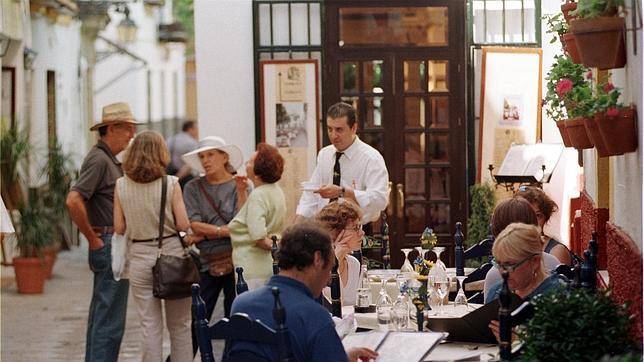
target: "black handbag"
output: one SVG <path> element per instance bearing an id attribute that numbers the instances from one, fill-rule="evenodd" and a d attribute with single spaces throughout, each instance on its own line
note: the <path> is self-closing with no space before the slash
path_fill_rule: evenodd
<path id="1" fill-rule="evenodd" d="M 181 236 L 177 234 L 184 249 L 184 254 L 182 257 L 162 254 L 162 247 L 164 224 L 167 186 L 167 176 L 163 175 L 162 188 L 161 206 L 159 227 L 158 248 L 157 259 L 155 264 L 152 269 L 153 275 L 153 293 L 154 297 L 162 299 L 177 299 L 186 298 L 191 296 L 191 284 L 199 282 L 199 272 L 192 257 L 185 251 L 186 246 Z"/>

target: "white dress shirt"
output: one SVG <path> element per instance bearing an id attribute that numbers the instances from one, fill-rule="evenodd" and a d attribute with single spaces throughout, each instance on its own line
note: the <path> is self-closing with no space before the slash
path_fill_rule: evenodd
<path id="1" fill-rule="evenodd" d="M 381 211 L 386 208 L 388 199 L 388 185 L 389 177 L 383 157 L 377 150 L 356 137 L 354 142 L 345 150 L 339 160 L 341 173 L 341 179 L 340 186 L 351 187 L 354 191 L 355 198 L 363 213 L 362 224 L 377 220 Z M 332 144 L 318 151 L 317 164 L 310 179 L 310 183 L 319 186 L 333 183 L 333 171 L 337 149 Z M 308 191 L 303 191 L 295 214 L 308 218 L 312 217 L 329 202 L 329 198 L 322 198 L 319 194 Z"/>

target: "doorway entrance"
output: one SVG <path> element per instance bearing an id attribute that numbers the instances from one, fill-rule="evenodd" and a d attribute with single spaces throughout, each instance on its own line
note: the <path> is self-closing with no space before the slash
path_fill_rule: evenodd
<path id="1" fill-rule="evenodd" d="M 467 215 L 465 61 L 465 1 L 396 1 L 332 0 L 325 2 L 325 38 L 323 78 L 324 109 L 341 100 L 353 105 L 358 111 L 359 137 L 382 153 L 389 172 L 391 187 L 389 206 L 387 210 L 392 267 L 400 267 L 404 258 L 399 248 L 419 246 L 419 236 L 426 227 L 432 227 L 438 236 L 439 245 L 448 247 L 441 259 L 447 263 L 453 264 L 453 226 L 458 220 L 465 224 Z"/>

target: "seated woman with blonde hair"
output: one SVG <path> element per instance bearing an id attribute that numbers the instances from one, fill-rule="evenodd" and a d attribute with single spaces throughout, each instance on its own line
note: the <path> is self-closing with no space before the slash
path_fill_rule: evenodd
<path id="1" fill-rule="evenodd" d="M 352 251 L 360 250 L 364 233 L 362 229 L 361 220 L 362 215 L 358 206 L 354 203 L 348 200 L 341 202 L 332 202 L 319 211 L 316 217 L 316 221 L 330 233 L 332 239 L 336 257 L 338 260 L 338 272 L 340 276 L 342 300 L 343 305 L 354 305 L 356 301 L 356 295 L 360 277 L 360 262 L 354 257 L 350 255 Z"/>
<path id="2" fill-rule="evenodd" d="M 541 235 L 537 226 L 520 223 L 511 223 L 496 238 L 493 246 L 494 264 L 499 271 L 509 273 L 508 283 L 509 289 L 523 299 L 528 300 L 553 288 L 564 283 L 556 274 L 548 272 L 544 266 Z M 491 287 L 485 298 L 485 303 L 489 303 L 498 297 L 503 282 L 499 282 Z"/>

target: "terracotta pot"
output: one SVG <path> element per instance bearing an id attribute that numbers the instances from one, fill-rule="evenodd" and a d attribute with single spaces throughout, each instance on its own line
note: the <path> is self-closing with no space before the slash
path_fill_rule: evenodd
<path id="1" fill-rule="evenodd" d="M 558 128 L 562 138 L 565 147 L 572 147 L 572 144 L 564 120 L 560 120 L 562 121 L 556 121 L 557 128 Z"/>
<path id="2" fill-rule="evenodd" d="M 606 157 L 611 156 L 606 146 L 603 138 L 595 120 L 595 116 L 591 118 L 584 118 L 584 125 L 588 136 L 591 141 L 595 147 L 597 151 L 599 157 Z"/>
<path id="3" fill-rule="evenodd" d="M 577 149 L 586 149 L 593 148 L 593 144 L 588 137 L 584 125 L 584 120 L 581 116 L 577 118 L 569 119 L 565 121 L 566 126 L 570 139 L 572 146 Z"/>
<path id="4" fill-rule="evenodd" d="M 45 275 L 47 279 L 51 279 L 52 278 L 53 268 L 57 259 L 57 252 L 58 252 L 56 248 L 52 247 L 53 248 L 48 248 L 44 250 L 43 251 L 44 258 L 45 262 Z"/>
<path id="5" fill-rule="evenodd" d="M 623 68 L 626 63 L 624 21 L 624 17 L 608 16 L 587 19 L 572 19 L 570 25 L 570 33 L 575 35 L 577 47 L 583 64 L 588 67 L 595 67 L 601 69 Z"/>
<path id="6" fill-rule="evenodd" d="M 609 117 L 604 114 L 595 114 L 595 121 L 601 133 L 608 151 L 612 155 L 619 155 L 630 152 L 634 152 L 638 148 L 638 143 L 636 121 L 636 113 L 634 108 L 626 108 L 620 110 L 619 116 L 613 117 Z"/>
<path id="7" fill-rule="evenodd" d="M 577 6 L 577 2 L 571 2 L 573 3 L 569 3 L 563 4 L 561 6 L 561 10 L 563 15 L 566 22 L 566 23 L 570 24 L 570 20 L 577 18 L 570 15 L 570 12 L 576 10 Z"/>
<path id="8" fill-rule="evenodd" d="M 572 61 L 577 64 L 581 64 L 581 57 L 578 49 L 575 35 L 571 33 L 567 33 L 562 36 L 561 39 L 564 48 L 566 52 L 569 56 Z"/>
<path id="9" fill-rule="evenodd" d="M 17 288 L 19 294 L 38 294 L 43 293 L 45 277 L 43 267 L 43 259 L 35 257 L 29 258 L 20 257 L 12 259 L 15 271 Z"/>

